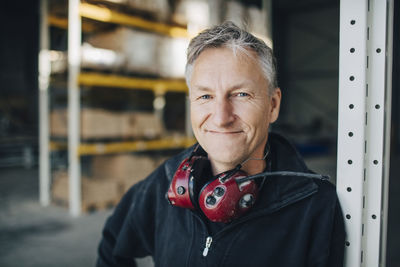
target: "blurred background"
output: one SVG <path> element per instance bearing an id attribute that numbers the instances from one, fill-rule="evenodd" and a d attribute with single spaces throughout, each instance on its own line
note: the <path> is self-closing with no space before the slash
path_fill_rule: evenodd
<path id="1" fill-rule="evenodd" d="M 278 78 L 283 96 L 279 120 L 272 126 L 272 130 L 283 134 L 295 144 L 311 169 L 331 176 L 334 184 L 336 180 L 336 166 L 338 107 L 339 40 L 339 0 L 236 0 L 88 0 L 80 2 L 80 16 L 73 18 L 77 23 L 74 31 L 68 23 L 68 0 L 5 1 L 0 10 L 1 31 L 0 60 L 0 266 L 94 266 L 96 258 L 96 251 L 104 222 L 127 189 L 145 177 L 166 159 L 194 143 L 188 116 L 184 71 L 187 46 L 190 38 L 206 27 L 230 20 L 247 29 L 272 46 L 278 61 Z M 399 127 L 400 112 L 399 75 L 393 74 L 391 154 L 387 266 L 400 266 L 399 242 L 400 232 L 396 227 L 400 222 L 398 213 L 400 192 L 399 169 L 400 134 Z M 77 151 L 76 172 L 80 178 L 79 191 L 70 196 L 68 174 L 69 163 L 68 134 L 69 128 L 76 129 Z M 395 0 L 393 73 L 398 73 L 399 61 L 399 2 Z M 152 266 L 151 257 L 139 260 L 139 266 Z M 71 199 L 80 199 L 74 207 L 70 206 Z M 39 171 L 40 164 L 47 167 Z"/>

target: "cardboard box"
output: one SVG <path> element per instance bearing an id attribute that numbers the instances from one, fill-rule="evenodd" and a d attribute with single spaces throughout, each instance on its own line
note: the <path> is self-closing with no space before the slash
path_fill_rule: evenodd
<path id="1" fill-rule="evenodd" d="M 136 112 L 128 114 L 129 120 L 128 126 L 122 130 L 124 130 L 123 135 L 128 136 L 139 138 L 147 138 L 151 139 L 156 138 L 161 136 L 164 128 L 161 120 L 155 113 L 147 112 L 149 113 L 143 112 Z"/>
<path id="2" fill-rule="evenodd" d="M 141 156 L 126 154 L 119 154 L 117 155 L 112 155 L 94 156 L 92 159 L 92 174 L 96 179 L 111 180 L 119 181 L 118 182 L 123 185 L 123 191 L 125 191 L 131 187 L 134 184 L 142 180 L 148 176 L 156 167 L 156 161 L 148 156 Z"/>
<path id="3" fill-rule="evenodd" d="M 86 41 L 93 46 L 100 48 L 113 50 L 124 55 L 126 60 L 125 69 L 132 72 L 137 72 L 145 74 L 151 74 L 156 75 L 159 73 L 158 58 L 159 55 L 158 51 L 159 43 L 162 37 L 159 35 L 149 32 L 138 31 L 127 27 L 120 27 L 112 31 L 99 33 L 91 36 Z"/>
<path id="4" fill-rule="evenodd" d="M 139 156 L 127 154 L 119 154 L 115 155 L 108 155 L 94 156 L 92 159 L 92 175 L 97 178 L 102 179 L 107 179 L 124 180 L 128 177 L 134 176 L 137 181 L 141 180 L 150 174 L 154 170 L 155 164 L 154 160 L 147 156 Z"/>
<path id="5" fill-rule="evenodd" d="M 166 21 L 170 12 L 170 6 L 168 0 L 102 0 L 102 2 L 108 2 L 114 4 L 121 5 L 124 9 L 124 5 L 125 6 L 131 9 L 135 10 L 136 13 L 143 13 L 147 15 L 151 15 L 156 20 L 162 21 Z M 123 8 L 121 12 L 124 12 Z"/>
<path id="6" fill-rule="evenodd" d="M 145 11 L 149 12 L 153 14 L 157 20 L 162 21 L 166 21 L 170 13 L 170 8 L 169 1 L 167 0 L 127 0 L 128 4 L 131 8 Z"/>
<path id="7" fill-rule="evenodd" d="M 184 38 L 172 38 L 164 37 L 160 43 L 159 52 L 160 50 L 159 65 L 159 74 L 164 77 L 169 78 L 184 78 L 185 74 L 186 58 L 186 54 L 182 52 L 185 51 L 189 43 L 189 40 Z"/>
<path id="8" fill-rule="evenodd" d="M 81 109 L 80 124 L 81 139 L 121 138 L 137 138 L 139 139 L 146 138 L 150 139 L 160 137 L 163 131 L 163 126 L 161 121 L 154 113 L 142 112 L 113 112 L 101 109 Z M 52 136 L 66 138 L 68 134 L 68 117 L 66 109 L 58 109 L 51 112 L 50 119 L 50 130 Z"/>
<path id="9" fill-rule="evenodd" d="M 96 48 L 87 43 L 83 43 L 81 50 L 81 67 L 95 69 L 99 70 L 103 70 L 120 71 L 124 67 L 126 60 L 125 55 L 121 53 L 108 49 Z"/>
<path id="10" fill-rule="evenodd" d="M 126 63 L 126 59 L 124 54 L 108 49 L 96 48 L 87 43 L 83 43 L 81 47 L 81 67 L 99 70 L 119 71 L 125 67 Z M 68 68 L 67 52 L 63 51 L 57 51 L 53 50 L 48 54 L 50 55 L 51 73 L 53 74 L 66 72 Z"/>
<path id="11" fill-rule="evenodd" d="M 122 184 L 115 180 L 109 180 L 93 179 L 83 176 L 81 179 L 81 190 L 82 210 L 85 212 L 93 210 L 99 210 L 108 208 L 117 204 L 121 197 L 123 188 Z M 69 180 L 67 172 L 55 172 L 52 187 L 52 196 L 55 203 L 67 206 L 69 205 Z"/>

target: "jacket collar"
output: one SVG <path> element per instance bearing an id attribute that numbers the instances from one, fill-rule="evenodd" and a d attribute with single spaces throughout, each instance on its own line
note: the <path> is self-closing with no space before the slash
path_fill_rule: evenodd
<path id="1" fill-rule="evenodd" d="M 274 177 L 267 178 L 258 198 L 255 206 L 253 209 L 254 212 L 261 210 L 275 211 L 305 198 L 317 192 L 319 188 L 312 178 L 293 176 L 272 176 Z M 271 153 L 271 171 L 288 171 L 308 173 L 310 172 L 300 155 L 293 145 L 281 135 L 274 133 L 269 133 L 268 141 L 270 145 Z M 165 165 L 165 169 L 168 181 L 171 181 L 177 169 L 182 161 L 191 155 L 196 146 L 196 144 L 167 161 Z"/>
<path id="2" fill-rule="evenodd" d="M 317 192 L 319 188 L 312 178 L 297 176 L 273 176 L 266 179 L 263 188 L 262 188 L 255 207 L 254 210 L 262 210 L 275 211 L 305 198 Z M 275 133 L 269 133 L 269 141 L 271 152 L 271 171 L 288 171 L 304 173 L 310 173 L 310 172 L 301 156 L 295 148 L 287 139 L 280 135 Z"/>

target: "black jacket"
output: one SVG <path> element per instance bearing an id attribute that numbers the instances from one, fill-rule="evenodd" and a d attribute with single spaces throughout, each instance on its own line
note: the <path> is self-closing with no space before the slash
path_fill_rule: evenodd
<path id="1" fill-rule="evenodd" d="M 156 266 L 178 267 L 183 266 L 228 266 L 258 266 L 281 267 L 320 266 L 342 266 L 345 237 L 343 217 L 334 186 L 325 180 L 302 177 L 282 176 L 267 178 L 255 205 L 249 213 L 227 225 L 211 236 L 202 216 L 188 209 L 171 206 L 165 198 L 170 182 L 180 162 L 189 155 L 193 148 L 192 147 L 164 163 L 143 181 L 133 186 L 124 196 L 111 217 L 107 220 L 100 245 L 97 266 L 135 266 L 134 258 L 152 255 Z M 272 171 L 282 171 L 310 172 L 296 150 L 284 138 L 270 133 L 269 140 L 272 157 Z M 207 256 L 203 257 L 207 236 L 211 242 Z"/>

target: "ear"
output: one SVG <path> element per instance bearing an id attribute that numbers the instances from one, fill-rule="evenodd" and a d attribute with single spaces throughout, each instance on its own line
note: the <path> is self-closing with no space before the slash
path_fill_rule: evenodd
<path id="1" fill-rule="evenodd" d="M 281 99 L 281 92 L 280 88 L 276 87 L 271 97 L 270 98 L 270 123 L 272 123 L 276 121 L 279 115 Z"/>

